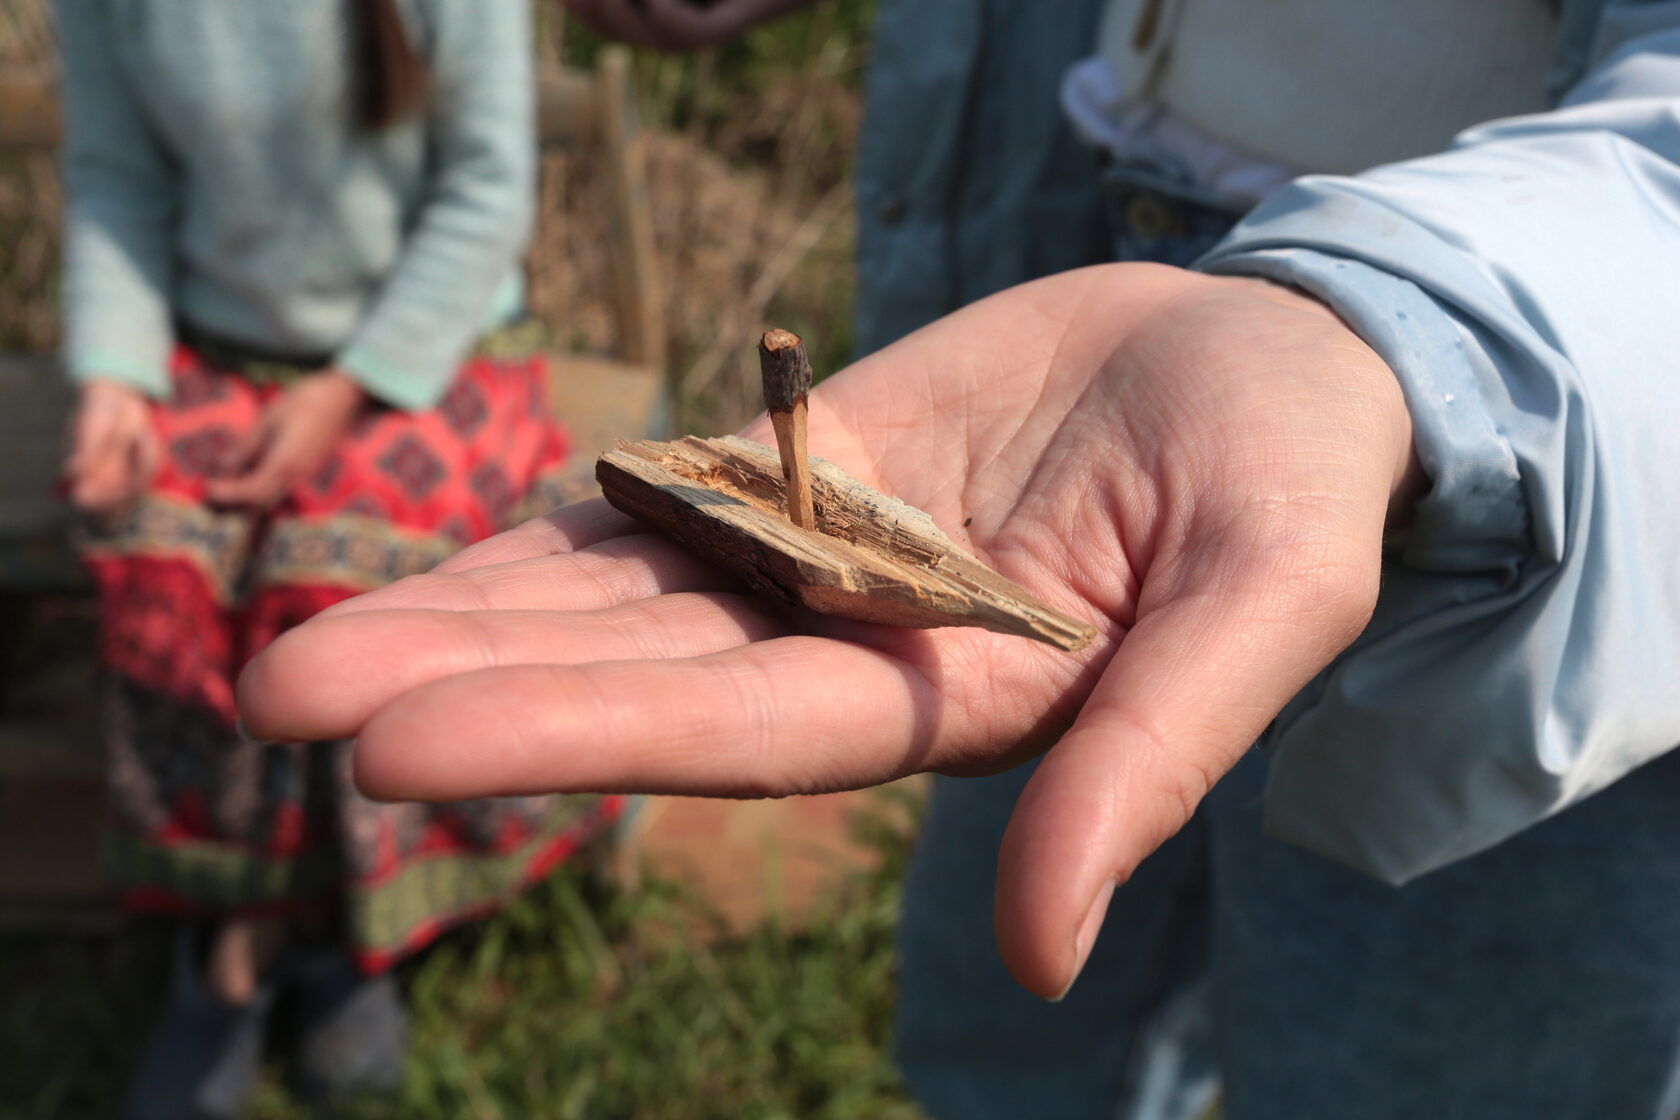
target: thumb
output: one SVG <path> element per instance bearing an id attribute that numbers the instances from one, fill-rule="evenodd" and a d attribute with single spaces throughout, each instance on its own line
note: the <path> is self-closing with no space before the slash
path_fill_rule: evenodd
<path id="1" fill-rule="evenodd" d="M 1068 734 L 1046 755 L 1018 801 L 1001 845 L 994 921 L 1001 955 L 1017 982 L 1044 998 L 1059 999 L 1078 976 L 1099 931 L 1109 896 L 1153 850 L 1185 825 L 1203 796 L 1252 744 L 1283 705 L 1364 628 L 1375 600 L 1381 546 L 1375 538 L 1344 562 L 1312 561 L 1297 548 L 1273 550 L 1225 547 L 1139 619 L 1122 643 Z"/>

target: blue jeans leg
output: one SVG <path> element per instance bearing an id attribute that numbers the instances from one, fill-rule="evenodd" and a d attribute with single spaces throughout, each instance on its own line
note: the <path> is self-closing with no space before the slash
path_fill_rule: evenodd
<path id="1" fill-rule="evenodd" d="M 1680 1106 L 1675 1072 L 1680 1068 L 1680 753 L 1648 765 L 1609 789 L 1489 851 L 1396 889 L 1258 834 L 1264 764 L 1253 756 L 1220 784 L 1203 809 L 1209 823 L 1213 901 L 1213 977 L 1227 1120 L 1346 1120 L 1669 1120 Z"/>
<path id="2" fill-rule="evenodd" d="M 900 936 L 902 970 L 894 1055 L 922 1106 L 937 1120 L 1115 1120 L 1194 1120 L 1214 1094 L 1207 992 L 1206 835 L 1199 819 L 1161 849 L 1115 895 L 1105 926 L 1080 981 L 1060 1004 L 1049 1004 L 1015 986 L 997 956 L 991 924 L 996 851 L 1010 812 L 1031 766 L 985 779 L 936 779 L 924 827 L 906 882 Z"/>

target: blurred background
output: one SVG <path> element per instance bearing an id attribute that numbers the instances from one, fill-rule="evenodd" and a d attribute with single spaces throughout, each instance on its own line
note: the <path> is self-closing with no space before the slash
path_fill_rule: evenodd
<path id="1" fill-rule="evenodd" d="M 493 919 L 453 934 L 400 968 L 414 1018 L 414 1045 L 398 1114 L 407 1117 L 913 1117 L 886 1056 L 898 881 L 919 801 L 913 785 L 865 794 L 758 804 L 652 799 L 610 849 L 567 866 Z M 819 377 L 848 355 L 853 224 L 849 181 L 871 4 L 844 0 L 777 21 L 728 47 L 690 57 L 614 54 L 547 3 L 537 5 L 544 98 L 542 207 L 529 267 L 532 306 L 552 337 L 563 418 L 575 429 L 580 493 L 598 445 L 620 434 L 730 431 L 759 408 L 755 338 L 772 323 L 805 336 Z M 48 496 L 70 394 L 54 370 L 60 196 L 54 165 L 53 49 L 46 0 L 0 2 L 0 1118 L 107 1116 L 162 991 L 168 950 L 164 928 L 120 915 L 96 877 L 100 778 L 94 728 L 93 606 L 64 539 L 65 512 Z M 270 1074 L 250 1115 L 265 1119 L 308 1115 Z"/>

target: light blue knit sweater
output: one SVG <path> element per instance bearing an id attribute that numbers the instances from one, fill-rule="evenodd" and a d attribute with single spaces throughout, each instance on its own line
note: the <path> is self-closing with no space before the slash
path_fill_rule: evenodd
<path id="1" fill-rule="evenodd" d="M 352 120 L 346 0 L 56 0 L 67 121 L 64 169 L 68 198 L 64 292 L 66 361 L 73 379 L 117 378 L 158 397 L 169 393 L 167 364 L 176 322 L 280 356 L 327 356 L 376 396 L 400 408 L 426 408 L 444 392 L 461 357 L 485 327 L 512 314 L 520 300 L 517 264 L 532 218 L 534 169 L 533 99 L 527 0 L 402 0 L 413 39 L 431 61 L 435 82 L 426 114 L 380 135 L 367 135 Z"/>

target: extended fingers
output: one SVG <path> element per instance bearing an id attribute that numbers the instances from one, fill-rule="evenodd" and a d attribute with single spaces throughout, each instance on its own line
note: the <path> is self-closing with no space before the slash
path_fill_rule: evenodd
<path id="1" fill-rule="evenodd" d="M 649 534 L 614 537 L 575 552 L 454 571 L 413 576 L 330 608 L 322 618 L 378 610 L 411 609 L 468 611 L 541 609 L 563 611 L 594 610 L 664 594 L 731 589 L 732 581 L 676 545 Z"/>
<path id="2" fill-rule="evenodd" d="M 363 729 L 354 755 L 358 785 L 374 797 L 430 800 L 555 791 L 642 791 L 734 796 L 770 796 L 859 787 L 922 769 L 943 731 L 941 698 L 912 667 L 883 653 L 848 643 L 809 637 L 786 637 L 692 659 L 597 662 L 573 666 L 533 665 L 483 670 L 438 680 L 404 694 L 380 710 Z"/>
<path id="3" fill-rule="evenodd" d="M 443 677 L 494 667 L 525 664 L 566 665 L 598 660 L 654 659 L 700 655 L 783 634 L 784 628 L 735 596 L 673 595 L 593 612 L 517 611 L 468 612 L 425 610 L 375 611 L 324 619 L 281 636 L 240 679 L 241 709 L 247 730 L 264 739 L 319 740 L 352 737 L 379 708 L 403 693 Z"/>

